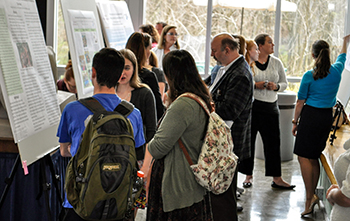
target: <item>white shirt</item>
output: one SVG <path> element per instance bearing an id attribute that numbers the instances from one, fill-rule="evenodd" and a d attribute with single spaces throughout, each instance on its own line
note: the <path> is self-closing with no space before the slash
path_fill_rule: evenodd
<path id="1" fill-rule="evenodd" d="M 241 55 L 240 54 L 237 58 L 227 65 L 220 68 L 215 79 L 213 83 L 209 88 L 210 93 L 211 92 L 219 81 L 224 75 L 226 72 L 233 64 L 235 62 L 241 57 L 243 56 Z"/>
<path id="2" fill-rule="evenodd" d="M 165 55 L 164 52 L 164 48 L 162 49 L 157 48 L 159 47 L 156 47 L 152 48 L 152 50 L 156 55 L 158 59 L 158 65 L 161 70 L 163 70 L 162 63 L 162 61 Z M 174 45 L 172 45 L 169 49 L 170 51 L 175 50 L 177 50 L 176 46 Z"/>

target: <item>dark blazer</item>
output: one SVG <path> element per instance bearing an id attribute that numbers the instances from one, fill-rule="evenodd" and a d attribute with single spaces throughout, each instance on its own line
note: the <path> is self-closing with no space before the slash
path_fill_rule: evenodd
<path id="1" fill-rule="evenodd" d="M 251 156 L 251 116 L 253 92 L 253 83 L 251 69 L 242 55 L 238 60 L 234 62 L 211 91 L 212 97 L 215 104 L 215 111 L 223 120 L 232 121 L 234 122 L 231 128 L 231 132 L 234 145 L 234 152 L 239 158 L 240 161 Z"/>

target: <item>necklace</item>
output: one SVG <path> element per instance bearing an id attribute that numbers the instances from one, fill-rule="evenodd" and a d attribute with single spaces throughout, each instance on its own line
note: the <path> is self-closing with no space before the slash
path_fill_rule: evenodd
<path id="1" fill-rule="evenodd" d="M 118 94 L 119 97 L 123 100 L 129 101 L 131 96 L 131 92 L 127 92 L 129 93 L 121 95 Z"/>

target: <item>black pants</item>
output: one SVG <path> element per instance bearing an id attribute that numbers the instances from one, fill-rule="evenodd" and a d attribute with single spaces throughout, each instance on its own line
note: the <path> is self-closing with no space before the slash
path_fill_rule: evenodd
<path id="1" fill-rule="evenodd" d="M 218 220 L 219 221 L 236 221 L 238 220 L 237 211 L 237 201 L 236 197 L 237 187 L 237 177 L 238 175 L 237 170 L 237 168 L 231 185 L 227 191 L 223 193 L 218 195 L 211 193 L 210 194 L 211 200 L 212 210 L 214 221 Z"/>
<path id="2" fill-rule="evenodd" d="M 59 218 L 60 221 L 83 221 L 85 220 L 81 218 L 74 210 L 75 209 L 69 208 L 62 208 Z"/>
<path id="3" fill-rule="evenodd" d="M 280 144 L 280 136 L 279 117 L 279 113 L 272 110 L 263 112 L 259 110 L 254 110 L 254 104 L 253 107 L 252 117 L 251 138 L 251 157 L 247 159 L 242 160 L 239 166 L 239 171 L 244 174 L 249 175 L 253 174 L 255 151 L 255 145 L 257 133 L 259 132 L 261 136 L 263 143 L 264 152 L 265 160 L 265 175 L 268 176 L 278 177 L 281 176 L 281 167 Z M 260 108 L 259 106 L 255 108 Z"/>

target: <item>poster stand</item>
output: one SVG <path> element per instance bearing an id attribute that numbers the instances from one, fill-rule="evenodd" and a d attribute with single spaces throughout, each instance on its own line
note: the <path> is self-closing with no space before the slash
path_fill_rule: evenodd
<path id="1" fill-rule="evenodd" d="M 40 198 L 43 193 L 45 194 L 45 201 L 47 213 L 48 220 L 51 221 L 52 219 L 49 198 L 49 191 L 51 188 L 51 183 L 49 183 L 46 174 L 46 168 L 49 167 L 51 176 L 52 176 L 52 183 L 53 183 L 56 190 L 56 193 L 59 200 L 60 205 L 62 205 L 63 201 L 61 197 L 61 195 L 59 187 L 60 177 L 55 172 L 53 164 L 49 153 L 39 160 L 40 164 L 40 182 L 41 184 L 40 193 L 37 197 L 37 199 Z M 20 155 L 18 154 L 16 158 L 15 162 L 11 170 L 9 177 L 7 177 L 5 181 L 6 185 L 0 199 L 0 211 L 4 203 L 9 190 L 11 186 L 17 170 L 19 165 L 20 165 Z"/>

